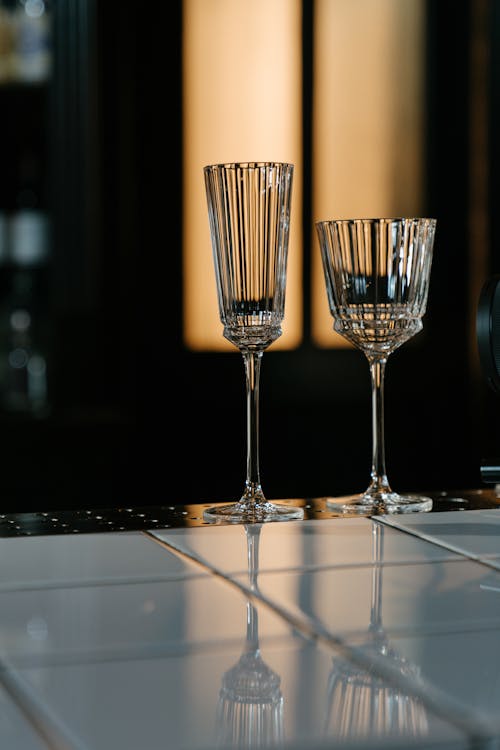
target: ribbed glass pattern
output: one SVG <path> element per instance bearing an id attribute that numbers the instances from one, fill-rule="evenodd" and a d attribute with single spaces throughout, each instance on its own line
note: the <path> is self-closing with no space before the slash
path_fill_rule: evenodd
<path id="1" fill-rule="evenodd" d="M 316 223 L 319 239 L 329 304 L 336 330 L 366 352 L 390 353 L 422 328 L 422 318 L 426 309 L 436 220 L 425 218 L 389 218 L 385 219 L 361 219 L 324 221 Z"/>
<path id="2" fill-rule="evenodd" d="M 427 736 L 429 729 L 427 712 L 422 702 L 418 697 L 401 692 L 397 687 L 347 662 L 338 662 L 330 677 L 328 689 L 328 708 L 327 725 L 330 725 L 330 731 L 339 739 L 353 740 L 369 738 L 383 738 L 406 737 L 409 744 L 415 739 Z M 388 653 L 383 652 L 384 658 L 393 660 L 396 667 L 400 661 L 402 674 L 406 679 L 413 679 L 417 684 L 420 679 L 418 668 L 407 662 L 389 648 Z"/>
<path id="3" fill-rule="evenodd" d="M 237 346 L 256 345 L 264 348 L 281 335 L 281 324 L 284 314 L 293 165 L 284 163 L 263 162 L 210 165 L 204 168 L 204 173 L 220 315 L 224 328 L 224 335 Z"/>
<path id="4" fill-rule="evenodd" d="M 216 722 L 220 747 L 231 748 L 261 748 L 281 745 L 283 738 L 283 697 L 281 693 L 279 676 L 265 664 L 258 650 L 256 652 L 243 654 L 238 663 L 224 675 L 217 708 Z"/>
<path id="5" fill-rule="evenodd" d="M 216 521 L 221 518 L 237 523 L 271 520 L 289 520 L 303 517 L 302 509 L 269 502 L 265 497 L 260 481 L 259 454 L 259 390 L 261 362 L 264 350 L 283 333 L 281 325 L 284 315 L 293 169 L 293 164 L 274 162 L 240 162 L 204 166 L 204 175 L 220 317 L 224 327 L 224 337 L 242 352 L 245 367 L 247 406 L 247 470 L 244 490 L 238 502 L 206 509 L 204 513 L 205 521 Z"/>
<path id="6" fill-rule="evenodd" d="M 427 511 L 432 508 L 432 501 L 429 497 L 417 495 L 401 495 L 391 489 L 386 472 L 384 426 L 384 382 L 387 359 L 392 352 L 422 329 L 427 302 L 435 232 L 437 223 L 433 218 L 366 218 L 320 221 L 316 222 L 330 311 L 334 322 L 334 329 L 366 354 L 370 369 L 372 412 L 372 457 L 371 482 L 364 493 L 327 500 L 327 506 L 343 512 L 380 512 L 385 513 Z"/>

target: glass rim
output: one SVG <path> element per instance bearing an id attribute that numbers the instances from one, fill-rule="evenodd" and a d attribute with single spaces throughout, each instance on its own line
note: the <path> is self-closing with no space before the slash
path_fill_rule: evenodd
<path id="1" fill-rule="evenodd" d="M 211 164 L 203 166 L 203 171 L 207 172 L 216 169 L 253 169 L 265 167 L 273 167 L 278 166 L 290 168 L 294 169 L 294 164 L 289 162 L 275 161 L 241 161 L 237 162 L 224 162 Z"/>
<path id="2" fill-rule="evenodd" d="M 357 224 L 374 224 L 378 223 L 382 224 L 386 223 L 417 222 L 425 222 L 433 224 L 437 224 L 437 219 L 432 217 L 404 216 L 394 217 L 369 217 L 347 218 L 317 220 L 314 222 L 316 226 L 338 224 L 336 225 Z"/>

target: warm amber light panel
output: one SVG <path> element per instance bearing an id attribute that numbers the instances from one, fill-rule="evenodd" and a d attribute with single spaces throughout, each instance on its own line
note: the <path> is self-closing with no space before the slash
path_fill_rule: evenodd
<path id="1" fill-rule="evenodd" d="M 183 256 L 184 342 L 192 350 L 235 350 L 224 338 L 218 312 L 203 172 L 203 166 L 213 163 L 241 161 L 281 161 L 294 163 L 286 302 L 282 336 L 271 348 L 293 348 L 299 345 L 302 335 L 302 190 L 301 3 L 296 0 L 183 0 L 183 132 L 184 142 L 183 165 Z"/>
<path id="2" fill-rule="evenodd" d="M 313 221 L 337 218 L 420 215 L 423 204 L 423 158 L 424 99 L 423 95 L 425 52 L 423 0 L 315 0 L 314 42 L 313 178 Z M 317 235 L 313 225 L 312 248 L 312 331 L 314 342 L 320 346 L 351 346 L 333 330 L 333 322 L 328 306 Z"/>

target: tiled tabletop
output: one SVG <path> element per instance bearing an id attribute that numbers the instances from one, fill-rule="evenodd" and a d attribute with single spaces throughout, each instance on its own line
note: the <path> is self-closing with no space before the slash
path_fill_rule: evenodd
<path id="1" fill-rule="evenodd" d="M 500 508 L 489 502 L 482 507 L 417 514 L 369 517 L 307 517 L 301 521 L 245 525 L 168 524 L 161 522 L 138 529 L 71 529 L 70 533 L 41 533 L 31 517 L 18 536 L 6 534 L 0 541 L 0 747 L 15 750 L 204 750 L 270 747 L 285 749 L 410 748 L 431 750 L 495 750 L 500 747 Z"/>

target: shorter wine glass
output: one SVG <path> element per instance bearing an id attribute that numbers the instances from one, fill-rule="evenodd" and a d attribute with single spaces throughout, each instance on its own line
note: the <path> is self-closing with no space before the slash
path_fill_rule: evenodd
<path id="1" fill-rule="evenodd" d="M 316 222 L 330 311 L 334 321 L 334 329 L 366 355 L 370 367 L 372 398 L 372 457 L 371 482 L 364 493 L 327 499 L 328 508 L 344 513 L 401 513 L 432 510 L 432 501 L 429 497 L 412 494 L 399 494 L 391 489 L 386 472 L 384 436 L 384 380 L 386 363 L 390 354 L 422 329 L 427 302 L 436 224 L 436 220 L 431 218 L 361 218 L 320 221 Z"/>
<path id="2" fill-rule="evenodd" d="M 302 519 L 302 508 L 267 501 L 261 486 L 259 460 L 259 387 L 261 362 L 264 351 L 282 335 L 282 323 L 284 316 L 293 169 L 293 164 L 274 162 L 245 162 L 210 165 L 204 168 L 204 173 L 212 248 L 218 297 L 219 311 L 224 337 L 240 350 L 245 365 L 247 405 L 247 472 L 243 494 L 237 502 L 213 506 L 204 512 L 204 520 L 242 523 Z"/>

